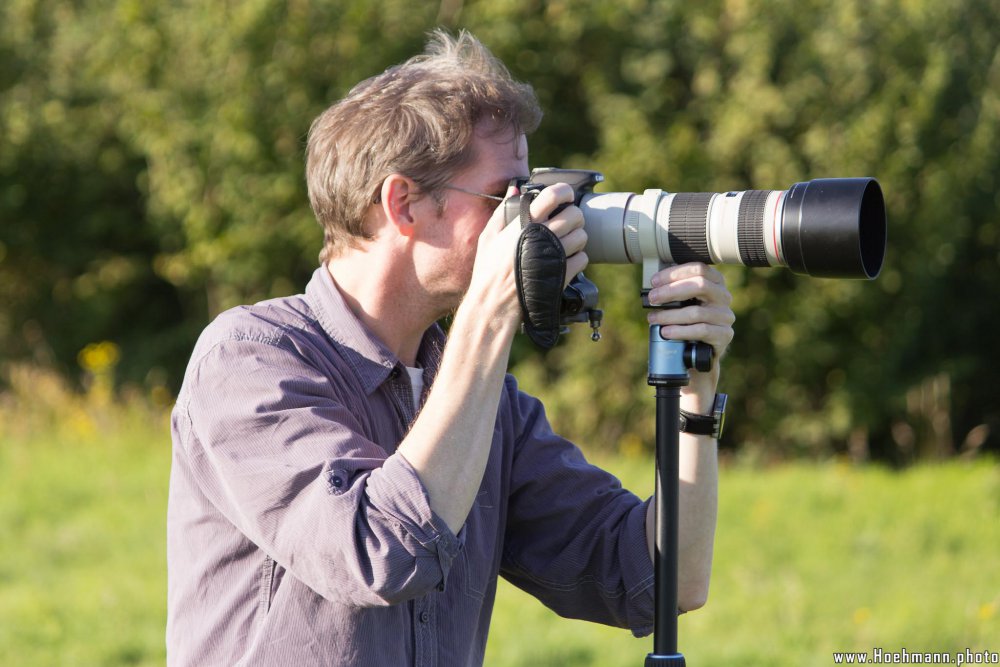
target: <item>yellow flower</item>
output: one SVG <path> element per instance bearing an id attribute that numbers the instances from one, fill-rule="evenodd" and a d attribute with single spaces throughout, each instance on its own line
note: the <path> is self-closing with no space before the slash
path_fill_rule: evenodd
<path id="1" fill-rule="evenodd" d="M 102 342 L 89 344 L 78 354 L 78 362 L 83 369 L 94 374 L 100 374 L 111 370 L 118 362 L 120 358 L 120 349 L 115 343 L 108 341 L 100 341 Z"/>

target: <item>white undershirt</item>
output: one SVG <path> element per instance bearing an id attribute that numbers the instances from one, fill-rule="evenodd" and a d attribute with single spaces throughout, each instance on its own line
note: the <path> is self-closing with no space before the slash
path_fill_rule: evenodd
<path id="1" fill-rule="evenodd" d="M 422 368 L 412 368 L 407 366 L 406 370 L 409 375 L 410 379 L 413 396 L 413 404 L 415 408 L 419 408 L 424 385 Z"/>

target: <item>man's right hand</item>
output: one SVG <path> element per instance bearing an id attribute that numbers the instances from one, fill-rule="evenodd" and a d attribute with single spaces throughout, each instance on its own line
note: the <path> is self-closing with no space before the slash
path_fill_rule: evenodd
<path id="1" fill-rule="evenodd" d="M 467 298 L 471 295 L 481 303 L 494 307 L 499 316 L 516 324 L 520 324 L 521 310 L 518 302 L 514 271 L 514 261 L 521 229 L 517 224 L 506 225 L 503 203 L 493 214 L 480 236 L 471 282 Z M 560 239 L 567 257 L 564 285 L 568 284 L 572 277 L 586 268 L 589 259 L 583 250 L 587 241 L 582 211 L 573 204 L 574 192 L 568 184 L 557 184 L 546 188 L 531 202 L 530 209 L 533 219 L 545 225 Z M 518 194 L 513 186 L 507 193 L 508 197 Z M 553 211 L 566 204 L 565 208 L 552 216 Z"/>

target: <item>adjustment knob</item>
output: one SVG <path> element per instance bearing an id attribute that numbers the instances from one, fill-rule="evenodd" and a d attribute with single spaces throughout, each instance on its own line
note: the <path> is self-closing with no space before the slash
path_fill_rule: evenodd
<path id="1" fill-rule="evenodd" d="M 685 351 L 685 367 L 689 369 L 694 369 L 701 372 L 706 372 L 712 369 L 714 354 L 714 349 L 710 344 L 698 342 L 692 342 L 687 344 Z"/>

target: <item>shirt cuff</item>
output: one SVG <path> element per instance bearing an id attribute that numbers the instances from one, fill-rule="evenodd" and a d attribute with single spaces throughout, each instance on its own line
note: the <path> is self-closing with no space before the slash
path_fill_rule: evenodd
<path id="1" fill-rule="evenodd" d="M 452 563 L 461 550 L 464 543 L 431 508 L 427 491 L 416 472 L 405 458 L 397 453 L 386 459 L 378 474 L 374 474 L 368 479 L 367 492 L 369 500 L 373 506 L 399 524 L 400 528 L 409 534 L 429 552 L 437 557 L 442 576 L 441 585 L 446 580 Z"/>

